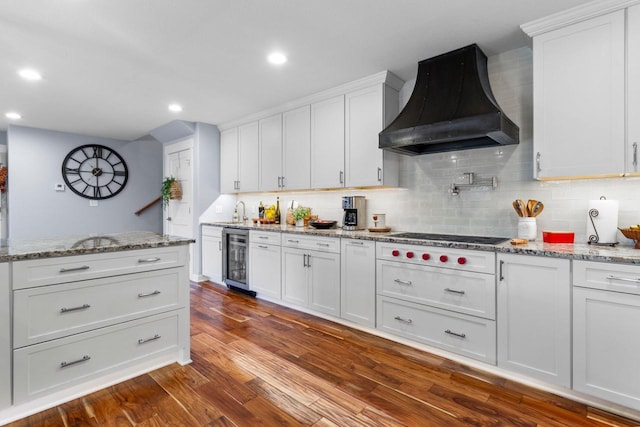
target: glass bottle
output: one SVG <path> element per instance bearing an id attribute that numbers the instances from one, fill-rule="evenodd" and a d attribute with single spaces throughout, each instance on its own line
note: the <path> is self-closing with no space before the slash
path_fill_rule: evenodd
<path id="1" fill-rule="evenodd" d="M 264 219 L 264 217 L 265 209 L 263 204 L 261 200 L 259 206 L 258 211 L 258 215 L 259 219 Z"/>
<path id="2" fill-rule="evenodd" d="M 280 224 L 281 216 L 280 206 L 279 197 L 277 197 L 276 209 L 275 214 L 275 222 L 276 224 Z"/>

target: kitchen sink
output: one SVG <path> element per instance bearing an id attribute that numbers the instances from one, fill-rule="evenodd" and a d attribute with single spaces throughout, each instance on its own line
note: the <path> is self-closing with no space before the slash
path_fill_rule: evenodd
<path id="1" fill-rule="evenodd" d="M 460 243 L 483 244 L 489 244 L 493 245 L 502 243 L 510 239 L 503 237 L 479 236 L 471 236 L 447 234 L 428 233 L 408 232 L 402 233 L 392 234 L 391 237 L 413 239 L 423 240 L 446 241 Z"/>

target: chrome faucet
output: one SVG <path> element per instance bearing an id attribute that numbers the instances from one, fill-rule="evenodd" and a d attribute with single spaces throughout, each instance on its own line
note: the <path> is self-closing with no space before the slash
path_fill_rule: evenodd
<path id="1" fill-rule="evenodd" d="M 238 209 L 238 205 L 242 204 L 242 216 L 238 217 L 243 221 L 241 222 L 245 222 L 249 219 L 248 218 L 246 215 L 246 207 L 244 202 L 242 201 L 237 201 L 237 202 L 235 206 L 236 211 Z"/>

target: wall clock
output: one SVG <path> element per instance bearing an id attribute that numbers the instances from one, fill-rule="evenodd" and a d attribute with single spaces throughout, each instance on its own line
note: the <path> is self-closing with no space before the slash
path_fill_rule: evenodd
<path id="1" fill-rule="evenodd" d="M 111 198 L 123 190 L 128 180 L 128 169 L 124 160 L 121 156 L 109 147 L 95 144 L 90 144 L 77 147 L 69 152 L 62 163 L 62 173 L 64 181 L 71 190 L 82 197 L 95 200 Z"/>

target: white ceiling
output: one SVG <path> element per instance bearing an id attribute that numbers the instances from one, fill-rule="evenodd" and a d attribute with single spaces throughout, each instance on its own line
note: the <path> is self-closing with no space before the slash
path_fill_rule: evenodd
<path id="1" fill-rule="evenodd" d="M 3 116 L 8 111 L 19 111 L 24 118 L 10 123 L 47 129 L 132 140 L 174 119 L 218 124 L 387 69 L 406 80 L 416 77 L 417 61 L 476 42 L 489 56 L 526 45 L 529 41 L 519 28 L 520 24 L 587 2 L 579 0 L 174 0 L 1 0 L 0 6 L 0 129 L 6 129 L 10 121 Z M 289 62 L 280 68 L 269 65 L 264 58 L 275 48 L 288 54 Z M 31 67 L 41 71 L 44 77 L 40 82 L 23 81 L 17 75 L 17 69 Z M 167 111 L 167 105 L 173 102 L 181 103 L 185 109 L 178 114 Z"/>

